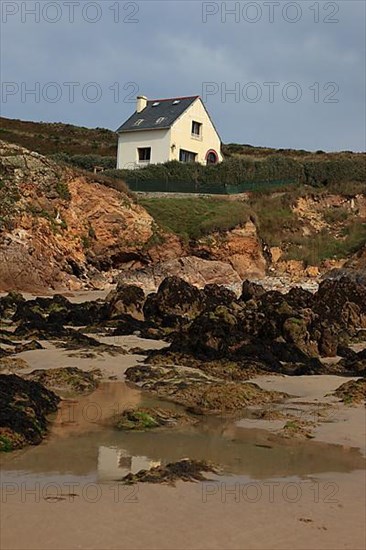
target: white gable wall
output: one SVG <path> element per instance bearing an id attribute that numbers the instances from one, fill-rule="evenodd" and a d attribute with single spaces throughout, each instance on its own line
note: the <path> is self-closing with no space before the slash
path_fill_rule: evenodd
<path id="1" fill-rule="evenodd" d="M 223 161 L 221 153 L 221 141 L 213 125 L 201 100 L 197 99 L 183 114 L 173 125 L 171 131 L 171 144 L 176 146 L 172 151 L 170 160 L 179 160 L 179 150 L 182 149 L 193 152 L 197 154 L 197 163 L 206 164 L 206 154 L 211 149 L 215 150 L 219 158 L 219 162 Z M 192 122 L 195 121 L 202 124 L 200 138 L 192 137 Z"/>
<path id="2" fill-rule="evenodd" d="M 161 130 L 145 130 L 121 133 L 118 138 L 117 165 L 117 169 L 132 169 L 144 165 L 138 163 L 138 157 L 137 148 L 151 147 L 151 157 L 150 164 L 164 163 L 170 160 L 170 135 L 171 129 Z"/>

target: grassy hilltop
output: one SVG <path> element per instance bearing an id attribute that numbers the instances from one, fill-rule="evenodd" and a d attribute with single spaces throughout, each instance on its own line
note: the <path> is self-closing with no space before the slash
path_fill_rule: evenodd
<path id="1" fill-rule="evenodd" d="M 97 165 L 108 171 L 108 175 L 118 179 L 123 179 L 128 183 L 136 180 L 143 182 L 155 181 L 193 183 L 204 187 L 221 184 L 236 184 L 243 181 L 260 182 L 274 180 L 289 180 L 316 187 L 341 185 L 339 190 L 344 190 L 345 183 L 350 192 L 360 189 L 358 184 L 366 182 L 366 153 L 346 152 L 326 153 L 322 151 L 310 152 L 302 150 L 277 149 L 236 144 L 223 145 L 224 162 L 216 166 L 203 167 L 198 165 L 185 165 L 175 162 L 157 166 L 148 166 L 138 171 L 122 170 L 116 171 L 117 135 L 112 130 L 98 128 L 92 129 L 59 123 L 32 122 L 0 118 L 0 139 L 52 157 L 57 161 L 62 161 L 82 169 L 91 170 Z"/>

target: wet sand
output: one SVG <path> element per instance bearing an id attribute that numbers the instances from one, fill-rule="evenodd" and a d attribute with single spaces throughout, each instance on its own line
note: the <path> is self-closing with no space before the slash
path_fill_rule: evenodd
<path id="1" fill-rule="evenodd" d="M 308 480 L 291 482 L 265 482 L 237 485 L 233 482 L 200 484 L 180 483 L 174 488 L 162 486 L 142 485 L 135 487 L 100 486 L 100 492 L 86 491 L 80 485 L 74 490 L 77 496 L 54 502 L 41 498 L 35 503 L 35 497 L 22 497 L 21 493 L 8 497 L 2 505 L 1 549 L 17 550 L 84 549 L 183 549 L 333 549 L 363 550 L 365 541 L 364 506 L 365 502 L 364 471 L 346 475 L 325 475 Z"/>
<path id="2" fill-rule="evenodd" d="M 271 376 L 259 377 L 251 380 L 264 389 L 282 391 L 298 396 L 291 398 L 285 406 L 293 405 L 295 411 L 299 411 L 300 417 L 302 412 L 306 409 L 310 410 L 310 418 L 316 423 L 312 435 L 315 441 L 320 441 L 340 445 L 346 448 L 358 447 L 366 456 L 366 414 L 364 405 L 350 406 L 345 405 L 336 398 L 330 394 L 347 380 L 358 379 L 326 375 L 315 375 L 313 376 L 299 376 L 295 377 L 279 376 Z M 280 420 L 266 421 L 241 420 L 238 424 L 243 427 L 253 427 L 266 429 L 275 432 L 283 426 L 284 422 Z M 331 405 L 323 418 L 320 422 L 316 415 L 321 412 L 323 404 Z"/>
<path id="3" fill-rule="evenodd" d="M 92 359 L 79 358 L 48 344 L 47 350 L 34 350 L 19 355 L 30 363 L 30 369 L 64 366 L 77 366 L 86 370 L 97 367 L 121 381 L 103 386 L 93 394 L 76 400 L 73 421 L 68 423 L 59 413 L 49 438 L 38 447 L 26 449 L 4 459 L 2 481 L 0 546 L 2 550 L 136 549 L 228 549 L 343 549 L 360 550 L 365 548 L 365 516 L 366 502 L 364 461 L 360 451 L 365 452 L 365 416 L 363 407 L 347 407 L 326 395 L 344 382 L 345 378 L 329 376 L 295 377 L 265 376 L 254 379 L 262 388 L 287 392 L 293 395 L 290 405 L 301 407 L 305 403 L 314 405 L 325 403 L 333 404 L 329 418 L 315 428 L 313 441 L 285 442 L 281 446 L 276 439 L 277 421 L 255 421 L 247 419 L 221 426 L 218 434 L 222 447 L 220 456 L 232 460 L 239 440 L 244 474 L 238 470 L 206 483 L 179 483 L 174 487 L 139 484 L 133 487 L 126 487 L 107 479 L 111 460 L 118 456 L 118 469 L 128 457 L 120 454 L 115 439 L 110 440 L 99 423 L 80 413 L 88 404 L 97 402 L 107 417 L 112 402 L 119 407 L 140 403 L 141 391 L 125 387 L 122 381 L 124 370 L 144 357 L 137 355 L 103 356 Z M 142 439 L 136 434 L 122 444 L 132 457 L 158 463 L 162 445 L 167 445 L 166 456 L 179 456 L 180 447 L 189 454 L 194 448 L 191 434 L 175 439 L 170 436 L 151 433 Z M 117 344 L 129 349 L 136 346 L 148 348 L 164 344 L 124 336 Z M 217 438 L 209 440 L 218 450 Z"/>

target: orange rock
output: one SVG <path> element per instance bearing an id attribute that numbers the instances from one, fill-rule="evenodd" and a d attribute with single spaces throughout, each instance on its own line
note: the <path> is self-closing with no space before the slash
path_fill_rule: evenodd
<path id="1" fill-rule="evenodd" d="M 280 259 L 281 258 L 283 253 L 280 247 L 271 247 L 270 250 L 271 257 L 272 259 L 272 263 L 276 264 Z"/>
<path id="2" fill-rule="evenodd" d="M 318 277 L 320 272 L 319 273 L 319 268 L 316 266 L 308 266 L 306 270 L 306 275 L 309 277 L 314 278 Z"/>
<path id="3" fill-rule="evenodd" d="M 204 253 L 206 259 L 222 261 L 230 264 L 241 278 L 253 277 L 258 278 L 265 276 L 267 266 L 267 262 L 265 258 L 262 244 L 258 236 L 255 224 L 249 221 L 245 225 L 223 233 L 214 233 L 205 238 L 199 240 L 192 248 L 192 254 L 202 255 Z"/>

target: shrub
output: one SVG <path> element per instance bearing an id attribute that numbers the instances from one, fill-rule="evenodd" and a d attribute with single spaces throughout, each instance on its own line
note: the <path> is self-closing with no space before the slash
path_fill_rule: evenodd
<path id="1" fill-rule="evenodd" d="M 103 156 L 95 154 L 81 155 L 72 155 L 65 153 L 59 153 L 51 155 L 52 159 L 57 162 L 61 161 L 73 166 L 89 171 L 94 171 L 94 167 L 98 166 L 106 170 L 115 169 L 116 161 L 115 157 Z"/>
<path id="2" fill-rule="evenodd" d="M 345 258 L 354 253 L 366 244 L 366 224 L 358 221 L 352 223 L 345 228 L 341 237 L 337 237 L 324 230 L 318 234 L 303 238 L 301 243 L 299 239 L 297 243 L 290 245 L 286 255 L 287 259 L 303 260 L 308 265 L 318 265 L 323 261 L 327 259 L 340 259 Z"/>
<path id="3" fill-rule="evenodd" d="M 329 224 L 335 224 L 343 222 L 348 218 L 350 214 L 349 213 L 347 209 L 343 207 L 340 207 L 336 208 L 331 208 L 325 211 L 324 213 L 324 217 L 325 221 Z"/>

